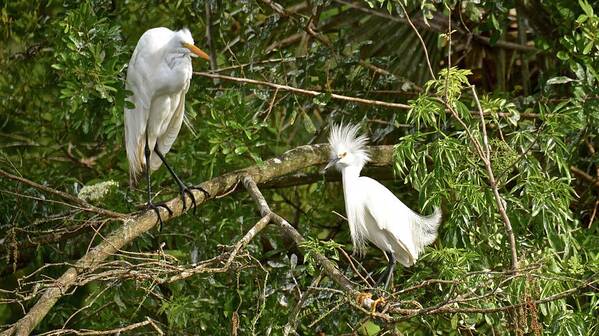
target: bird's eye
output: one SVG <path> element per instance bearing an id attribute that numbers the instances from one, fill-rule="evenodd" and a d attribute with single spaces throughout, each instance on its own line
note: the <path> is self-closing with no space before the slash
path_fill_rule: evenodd
<path id="1" fill-rule="evenodd" d="M 343 152 L 341 155 L 341 158 L 345 157 L 347 154 L 347 152 Z"/>

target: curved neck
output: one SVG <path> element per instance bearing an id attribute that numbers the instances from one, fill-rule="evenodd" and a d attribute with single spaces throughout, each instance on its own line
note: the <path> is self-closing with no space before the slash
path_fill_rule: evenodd
<path id="1" fill-rule="evenodd" d="M 341 169 L 342 178 L 343 186 L 344 190 L 353 183 L 353 181 L 359 178 L 362 167 L 348 166 Z"/>
<path id="2" fill-rule="evenodd" d="M 346 166 L 341 169 L 341 173 L 344 177 L 346 176 L 352 178 L 359 177 L 362 167 L 350 166 Z"/>

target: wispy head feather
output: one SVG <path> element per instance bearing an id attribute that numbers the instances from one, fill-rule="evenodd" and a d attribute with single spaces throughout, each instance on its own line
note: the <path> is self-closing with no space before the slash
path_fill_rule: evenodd
<path id="1" fill-rule="evenodd" d="M 346 152 L 352 156 L 353 160 L 352 164 L 361 168 L 368 162 L 370 158 L 366 146 L 368 142 L 368 137 L 362 134 L 358 135 L 360 129 L 358 125 L 344 124 L 342 123 L 338 125 L 333 124 L 331 128 L 329 139 L 329 143 L 331 147 L 331 157 L 334 158 L 340 153 Z"/>

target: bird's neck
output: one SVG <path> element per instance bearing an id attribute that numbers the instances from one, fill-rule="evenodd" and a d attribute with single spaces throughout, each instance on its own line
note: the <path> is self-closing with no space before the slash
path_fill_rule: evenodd
<path id="1" fill-rule="evenodd" d="M 360 194 L 359 185 L 358 180 L 360 176 L 361 167 L 344 167 L 341 171 L 342 177 L 342 181 L 345 204 L 346 215 L 352 231 L 352 236 L 354 235 L 355 231 L 354 231 L 358 224 L 359 219 L 357 209 L 355 208 L 356 202 L 362 195 Z"/>
<path id="2" fill-rule="evenodd" d="M 359 167 L 349 166 L 348 167 L 344 167 L 341 171 L 344 190 L 349 187 L 351 187 L 352 183 L 359 178 L 361 169 L 363 168 Z"/>
<path id="3" fill-rule="evenodd" d="M 170 51 L 165 55 L 165 59 L 168 65 L 171 69 L 173 69 L 181 65 L 186 66 L 188 66 L 188 64 L 191 64 L 191 60 L 190 56 L 180 52 L 176 51 Z"/>

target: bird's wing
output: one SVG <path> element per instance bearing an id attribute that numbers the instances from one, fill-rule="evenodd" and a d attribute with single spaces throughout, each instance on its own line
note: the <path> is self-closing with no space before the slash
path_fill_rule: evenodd
<path id="1" fill-rule="evenodd" d="M 146 44 L 143 42 L 148 39 L 143 35 L 134 51 L 128 67 L 126 83 L 126 89 L 133 94 L 127 99 L 135 105 L 132 109 L 125 107 L 125 139 L 127 155 L 129 164 L 130 182 L 133 184 L 136 180 L 136 176 L 141 173 L 145 162 L 144 154 L 145 138 L 145 132 L 149 114 L 150 100 L 152 94 L 146 83 L 148 82 L 144 75 L 148 65 L 143 56 Z"/>
<path id="2" fill-rule="evenodd" d="M 181 127 L 184 118 L 185 102 L 186 90 L 184 90 L 175 98 L 178 98 L 178 103 L 175 109 L 174 113 L 166 130 L 156 141 L 158 148 L 161 153 L 165 154 L 169 151 L 173 144 L 176 139 Z M 161 164 L 161 159 L 157 156 L 152 156 L 150 162 L 150 169 L 155 170 L 159 168 Z"/>
<path id="3" fill-rule="evenodd" d="M 419 252 L 414 240 L 413 230 L 414 215 L 418 216 L 404 204 L 390 191 L 376 180 L 366 177 L 360 177 L 360 186 L 363 191 L 364 205 L 367 212 L 374 220 L 376 225 L 391 241 L 396 258 L 405 266 L 413 265 L 418 257 Z"/>

